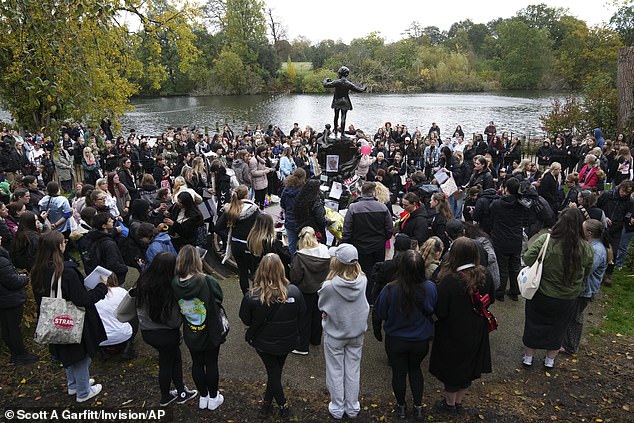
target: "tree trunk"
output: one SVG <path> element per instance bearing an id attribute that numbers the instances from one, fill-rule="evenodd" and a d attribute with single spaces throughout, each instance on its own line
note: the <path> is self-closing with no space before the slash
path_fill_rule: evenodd
<path id="1" fill-rule="evenodd" d="M 618 99 L 617 108 L 617 126 L 619 131 L 625 134 L 629 134 L 634 128 L 634 46 L 619 49 L 617 80 L 617 95 Z"/>

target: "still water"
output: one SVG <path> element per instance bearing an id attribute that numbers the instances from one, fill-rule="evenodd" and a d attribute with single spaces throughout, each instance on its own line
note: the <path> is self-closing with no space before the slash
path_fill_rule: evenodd
<path id="1" fill-rule="evenodd" d="M 348 112 L 347 123 L 372 134 L 388 120 L 394 127 L 397 123 L 406 124 L 411 134 L 418 126 L 425 135 L 433 121 L 440 126 L 442 137 L 451 136 L 457 125 L 461 125 L 466 135 L 483 132 L 489 121 L 493 120 L 498 130 L 534 137 L 543 135 L 539 116 L 548 113 L 555 98 L 563 99 L 565 95 L 558 93 L 515 93 L 385 94 L 381 95 L 361 93 L 351 95 L 354 110 Z M 259 123 L 264 129 L 270 124 L 277 125 L 287 134 L 295 121 L 303 128 L 308 125 L 320 131 L 327 122 L 332 124 L 333 112 L 330 106 L 333 94 L 312 95 L 304 94 L 291 94 L 280 96 L 225 96 L 137 98 L 132 101 L 135 110 L 128 112 L 122 122 L 126 131 L 134 128 L 138 133 L 154 136 L 165 131 L 168 126 L 207 128 L 212 134 L 218 125 L 228 124 L 236 131 L 249 123 L 252 127 Z"/>

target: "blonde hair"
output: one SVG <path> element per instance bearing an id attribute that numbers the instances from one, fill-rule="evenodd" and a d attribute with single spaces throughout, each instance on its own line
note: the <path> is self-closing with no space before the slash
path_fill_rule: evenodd
<path id="1" fill-rule="evenodd" d="M 186 188 L 186 181 L 184 177 L 180 176 L 179 176 L 174 179 L 174 184 L 173 188 L 174 194 L 178 193 L 180 191 L 181 187 L 185 186 Z"/>
<path id="2" fill-rule="evenodd" d="M 202 157 L 195 157 L 192 162 L 192 168 L 193 172 L 200 174 L 200 173 L 204 173 L 204 161 Z"/>
<path id="3" fill-rule="evenodd" d="M 432 236 L 425 241 L 419 248 L 419 252 L 421 255 L 426 266 L 436 259 L 435 254 L 443 251 L 444 245 L 441 239 L 436 236 Z"/>
<path id="4" fill-rule="evenodd" d="M 242 208 L 243 200 L 248 197 L 248 187 L 245 185 L 240 185 L 236 187 L 232 194 L 230 203 L 226 211 L 227 217 L 227 227 L 233 227 L 237 221 L 240 215 Z"/>
<path id="5" fill-rule="evenodd" d="M 95 183 L 95 187 L 101 191 L 106 192 L 108 191 L 107 186 L 107 179 L 105 178 L 98 178 Z M 105 188 L 100 188 L 101 185 L 105 185 Z"/>
<path id="6" fill-rule="evenodd" d="M 336 258 L 332 256 L 330 263 L 330 268 L 327 277 L 328 280 L 334 279 L 335 277 L 339 277 L 345 280 L 350 281 L 355 280 L 359 275 L 363 274 L 360 264 L 357 262 L 351 264 L 347 264 L 343 263 Z"/>
<path id="7" fill-rule="evenodd" d="M 298 236 L 299 237 L 298 242 L 298 250 L 313 248 L 317 247 L 320 244 L 316 237 L 314 229 L 310 226 L 306 226 L 301 229 Z"/>
<path id="8" fill-rule="evenodd" d="M 290 282 L 286 279 L 284 267 L 278 255 L 274 253 L 267 253 L 261 260 L 255 275 L 253 286 L 250 291 L 253 295 L 258 295 L 261 303 L 268 306 L 275 302 L 280 303 L 284 303 L 288 298 L 288 291 L 287 287 Z"/>
<path id="9" fill-rule="evenodd" d="M 264 213 L 260 213 L 257 217 L 253 226 L 247 238 L 247 248 L 252 255 L 258 257 L 262 256 L 264 249 L 264 243 L 271 244 L 275 236 L 274 224 L 272 215 Z"/>
<path id="10" fill-rule="evenodd" d="M 196 248 L 189 244 L 187 244 L 181 248 L 176 258 L 175 273 L 178 277 L 183 278 L 192 275 L 204 274 L 202 260 Z"/>
<path id="11" fill-rule="evenodd" d="M 390 201 L 390 192 L 388 188 L 386 186 L 379 182 L 375 182 L 375 197 L 378 201 L 382 203 L 386 203 Z"/>

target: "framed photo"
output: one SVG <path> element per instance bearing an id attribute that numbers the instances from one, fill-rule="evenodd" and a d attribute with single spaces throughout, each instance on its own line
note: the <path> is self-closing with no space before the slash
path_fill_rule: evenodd
<path id="1" fill-rule="evenodd" d="M 338 172 L 339 162 L 339 155 L 327 155 L 326 158 L 326 172 L 332 173 L 336 173 Z"/>

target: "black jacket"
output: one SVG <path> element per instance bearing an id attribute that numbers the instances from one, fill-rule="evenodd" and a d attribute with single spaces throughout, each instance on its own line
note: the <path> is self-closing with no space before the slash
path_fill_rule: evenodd
<path id="1" fill-rule="evenodd" d="M 386 240 L 391 237 L 393 225 L 390 212 L 385 204 L 379 202 L 373 197 L 360 197 L 357 201 L 350 205 L 347 212 L 344 220 L 342 242 L 352 244 L 360 251 L 369 254 L 380 249 L 384 249 Z"/>
<path id="2" fill-rule="evenodd" d="M 497 195 L 497 191 L 493 188 L 490 188 L 483 191 L 481 195 L 477 200 L 475 204 L 475 207 L 472 218 L 477 222 L 480 228 L 487 233 L 491 233 L 491 225 L 490 206 L 493 201 L 501 198 Z"/>
<path id="3" fill-rule="evenodd" d="M 63 366 L 67 367 L 84 359 L 86 355 L 93 357 L 97 356 L 99 343 L 103 342 L 107 337 L 103 324 L 95 307 L 95 303 L 104 298 L 108 290 L 104 283 L 99 283 L 93 290 L 87 291 L 83 283 L 83 277 L 74 262 L 66 261 L 62 276 L 62 297 L 77 306 L 85 308 L 85 319 L 81 343 L 64 345 L 51 344 L 49 348 L 53 357 L 62 362 Z M 50 293 L 53 270 L 52 267 L 44 276 L 44 282 L 43 291 L 47 297 Z M 34 292 L 38 310 L 42 300 L 42 292 Z"/>
<path id="4" fill-rule="evenodd" d="M 124 169 L 120 169 L 118 173 L 119 178 L 121 183 L 125 186 L 129 193 L 132 201 L 138 198 L 138 189 L 135 182 L 133 176 L 129 172 Z"/>
<path id="5" fill-rule="evenodd" d="M 301 320 L 306 308 L 303 296 L 299 289 L 294 285 L 288 285 L 288 298 L 286 302 L 279 305 L 264 306 L 260 301 L 258 292 L 247 292 L 243 298 L 240 309 L 239 315 L 243 323 L 248 326 L 259 326 L 252 345 L 256 350 L 275 355 L 286 355 L 299 346 L 299 329 L 302 324 Z M 269 307 L 276 307 L 276 310 L 269 311 Z"/>
<path id="6" fill-rule="evenodd" d="M 8 251 L 0 246 L 0 308 L 12 308 L 20 306 L 26 302 L 26 298 L 25 287 L 28 283 L 28 277 L 25 275 L 18 274 L 10 259 Z"/>
<path id="7" fill-rule="evenodd" d="M 429 238 L 428 230 L 429 224 L 425 214 L 425 208 L 419 207 L 411 213 L 409 218 L 405 222 L 400 225 L 400 232 L 406 234 L 411 238 L 417 240 L 419 247 Z"/>
<path id="8" fill-rule="evenodd" d="M 490 206 L 491 226 L 491 240 L 496 251 L 500 251 L 506 254 L 515 254 L 519 255 L 521 253 L 523 237 L 523 227 L 527 224 L 528 212 L 526 208 L 519 203 L 516 196 L 512 195 L 506 195 L 499 199 L 493 201 Z"/>
<path id="9" fill-rule="evenodd" d="M 106 233 L 99 231 L 93 229 L 82 237 L 88 244 L 88 249 L 90 257 L 85 268 L 86 274 L 90 274 L 98 265 L 103 267 L 111 271 L 117 275 L 120 285 L 124 282 L 128 269 L 117 243 L 111 234 Z"/>

